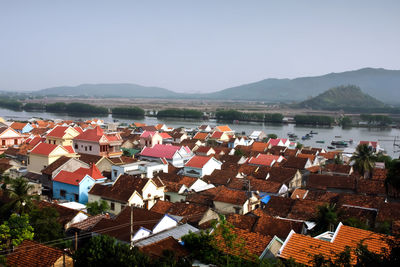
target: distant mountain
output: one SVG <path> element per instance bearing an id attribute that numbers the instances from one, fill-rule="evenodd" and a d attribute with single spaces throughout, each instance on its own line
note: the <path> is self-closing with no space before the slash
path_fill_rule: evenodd
<path id="1" fill-rule="evenodd" d="M 275 102 L 302 101 L 310 97 L 314 97 L 328 89 L 334 87 L 347 84 L 353 84 L 363 88 L 364 92 L 378 99 L 387 103 L 400 103 L 400 70 L 392 70 L 368 68 L 364 68 L 359 70 L 328 74 L 321 76 L 297 78 L 293 79 L 268 79 L 257 82 L 230 88 L 216 92 L 202 95 L 203 98 L 220 99 L 255 100 Z"/>
<path id="2" fill-rule="evenodd" d="M 68 86 L 54 87 L 41 90 L 35 92 L 35 94 L 46 96 L 84 96 L 107 97 L 124 97 L 131 98 L 129 97 L 148 98 L 170 98 L 179 97 L 180 94 L 167 89 L 156 87 L 148 87 L 135 84 L 84 84 L 76 86 Z"/>
<path id="3" fill-rule="evenodd" d="M 332 73 L 321 76 L 296 78 L 294 79 L 269 79 L 234 87 L 211 93 L 197 94 L 189 94 L 178 93 L 171 90 L 157 87 L 148 87 L 135 84 L 84 84 L 74 87 L 68 86 L 48 88 L 35 92 L 35 94 L 51 96 L 82 96 L 144 98 L 195 98 L 208 99 L 231 100 L 254 100 L 270 102 L 290 102 L 294 101 L 299 102 L 318 95 L 322 93 L 327 89 L 347 84 L 353 84 L 362 88 L 364 92 L 386 103 L 400 103 L 400 70 L 392 70 L 368 68 L 358 70 L 336 73 Z"/>
<path id="4" fill-rule="evenodd" d="M 317 96 L 308 100 L 301 102 L 296 106 L 315 109 L 335 109 L 358 108 L 380 108 L 385 107 L 384 103 L 374 98 L 367 94 L 363 93 L 359 87 L 352 85 L 342 86 L 332 88 Z"/>

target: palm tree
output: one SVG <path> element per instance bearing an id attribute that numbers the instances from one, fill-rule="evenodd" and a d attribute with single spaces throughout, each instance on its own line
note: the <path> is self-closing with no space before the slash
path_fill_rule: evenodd
<path id="1" fill-rule="evenodd" d="M 323 232 L 332 230 L 337 224 L 338 218 L 337 210 L 335 205 L 333 204 L 326 204 L 318 207 L 318 211 L 312 221 L 317 225 L 313 228 L 314 233 L 317 234 L 323 233 Z"/>
<path id="2" fill-rule="evenodd" d="M 6 204 L 1 207 L 2 214 L 4 212 L 8 212 L 21 214 L 25 213 L 31 209 L 33 205 L 33 200 L 37 199 L 38 197 L 34 195 L 30 195 L 29 192 L 33 187 L 33 185 L 29 184 L 27 180 L 21 177 L 15 179 L 11 179 L 7 177 L 4 177 L 4 184 L 6 185 L 4 190 L 7 196 L 11 200 Z"/>
<path id="3" fill-rule="evenodd" d="M 351 159 L 354 163 L 354 168 L 365 178 L 369 178 L 369 177 L 372 172 L 375 165 L 376 157 L 376 156 L 369 147 L 365 144 L 362 144 L 357 146 L 356 150 Z"/>

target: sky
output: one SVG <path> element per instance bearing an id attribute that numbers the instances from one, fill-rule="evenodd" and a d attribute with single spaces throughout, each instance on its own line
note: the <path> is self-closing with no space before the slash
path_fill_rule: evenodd
<path id="1" fill-rule="evenodd" d="M 0 0 L 0 90 L 23 91 L 68 85 L 73 86 L 86 83 L 133 83 L 149 86 L 157 86 L 180 92 L 209 92 L 270 78 L 290 78 L 319 75 L 369 67 L 400 69 L 400 1 L 339 0 L 331 1 L 311 0 L 281 1 L 253 0 L 197 0 L 124 1 L 58 0 Z"/>

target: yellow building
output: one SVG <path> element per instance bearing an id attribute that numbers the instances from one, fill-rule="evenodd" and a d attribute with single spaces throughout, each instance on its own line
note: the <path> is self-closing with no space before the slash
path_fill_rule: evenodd
<path id="1" fill-rule="evenodd" d="M 76 157 L 77 155 L 73 150 L 72 146 L 66 146 L 66 147 L 58 145 L 45 143 L 39 143 L 30 151 L 28 159 L 28 165 L 27 167 L 29 172 L 40 174 L 42 169 L 43 169 L 55 161 L 62 156 L 72 157 Z"/>
<path id="2" fill-rule="evenodd" d="M 74 128 L 69 126 L 57 126 L 54 128 L 47 134 L 46 139 L 46 143 L 64 146 L 72 146 L 73 140 L 78 135 L 83 132 L 81 128 L 77 127 Z"/>

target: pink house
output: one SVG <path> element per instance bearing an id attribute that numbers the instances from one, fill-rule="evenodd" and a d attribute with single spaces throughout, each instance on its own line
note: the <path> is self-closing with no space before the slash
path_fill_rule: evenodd
<path id="1" fill-rule="evenodd" d="M 1 146 L 0 149 L 0 153 L 3 153 L 8 147 L 16 145 L 20 145 L 23 141 L 24 138 L 20 133 L 13 129 L 9 127 L 1 127 L 0 130 L 0 142 Z"/>
<path id="2" fill-rule="evenodd" d="M 74 148 L 77 153 L 82 153 L 102 156 L 111 157 L 117 157 L 122 155 L 121 147 L 122 141 L 121 136 L 117 133 L 105 133 L 98 125 L 93 129 L 88 129 L 74 138 L 73 141 Z"/>
<path id="3" fill-rule="evenodd" d="M 163 140 L 163 138 L 161 134 L 160 134 L 156 131 L 144 131 L 140 136 L 140 146 L 143 147 L 152 147 L 157 144 L 162 144 Z"/>

